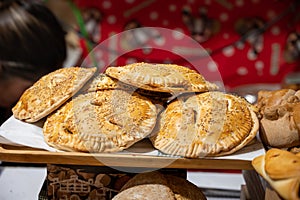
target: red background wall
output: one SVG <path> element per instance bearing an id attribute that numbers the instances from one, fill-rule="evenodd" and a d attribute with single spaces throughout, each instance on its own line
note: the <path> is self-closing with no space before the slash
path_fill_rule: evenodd
<path id="1" fill-rule="evenodd" d="M 74 0 L 75 5 L 82 11 L 85 25 L 89 24 L 91 28 L 86 27 L 90 41 L 93 41 L 93 47 L 109 38 L 113 35 L 129 29 L 130 22 L 139 22 L 137 23 L 130 23 L 135 26 L 146 27 L 161 27 L 179 31 L 196 40 L 210 54 L 213 64 L 202 66 L 211 72 L 219 71 L 225 87 L 234 87 L 247 84 L 260 83 L 280 83 L 286 74 L 292 71 L 299 71 L 299 56 L 292 60 L 286 56 L 292 53 L 286 49 L 288 44 L 293 47 L 288 41 L 291 33 L 300 33 L 300 25 L 299 21 L 300 17 L 300 9 L 297 1 L 285 0 L 272 0 L 268 1 L 258 0 L 205 0 L 201 1 L 193 0 L 172 1 L 168 0 L 148 0 L 144 1 L 134 0 Z M 186 65 L 195 69 L 184 60 L 175 55 L 170 55 L 163 52 L 154 52 L 136 51 L 116 60 L 113 64 L 118 65 L 139 61 L 154 62 L 168 62 Z M 199 24 L 192 29 L 185 23 L 185 18 L 190 24 L 194 21 L 206 23 L 206 40 L 192 36 L 192 32 L 204 27 Z M 96 55 L 98 61 L 104 65 L 111 65 L 103 55 L 104 51 L 100 55 Z M 122 38 L 115 40 L 114 49 L 118 51 L 122 50 Z M 89 52 L 84 39 L 82 39 L 83 56 L 85 57 Z M 92 15 L 94 8 L 99 16 Z M 187 10 L 189 15 L 183 14 L 183 10 Z M 238 29 L 248 31 L 246 33 L 239 32 Z M 201 10 L 205 13 L 201 15 L 199 10 Z M 250 38 L 244 35 L 250 33 Z M 193 55 L 193 51 L 186 53 Z M 79 27 L 77 31 L 83 31 Z M 251 35 L 250 31 L 254 31 Z M 168 40 L 168 37 L 163 40 Z M 254 52 L 256 48 L 257 53 Z"/>

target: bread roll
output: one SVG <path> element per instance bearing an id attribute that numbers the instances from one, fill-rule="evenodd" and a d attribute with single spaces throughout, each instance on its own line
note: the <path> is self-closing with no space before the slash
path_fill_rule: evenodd
<path id="1" fill-rule="evenodd" d="M 272 179 L 282 179 L 298 177 L 300 178 L 300 157 L 292 153 L 287 151 L 274 148 L 274 149 L 269 150 L 265 156 L 265 161 L 266 159 L 265 166 L 265 170 Z"/>
<path id="2" fill-rule="evenodd" d="M 258 99 L 257 106 L 259 111 L 260 131 L 260 136 L 263 143 L 271 147 L 282 148 L 288 148 L 300 145 L 300 91 L 296 91 L 289 89 L 280 89 L 282 90 L 268 91 L 260 91 L 258 94 Z"/>
<path id="3" fill-rule="evenodd" d="M 130 200 L 147 199 L 151 200 L 158 199 L 163 199 L 186 200 L 206 200 L 206 197 L 198 187 L 187 180 L 180 177 L 177 177 L 173 175 L 169 175 L 163 174 L 157 171 L 152 171 L 154 172 L 149 172 L 138 174 L 128 181 L 122 188 L 119 194 L 117 194 L 112 200 Z M 137 198 L 141 196 L 143 198 Z"/>
<path id="4" fill-rule="evenodd" d="M 293 154 L 284 150 L 274 148 L 267 151 L 265 155 L 258 156 L 252 160 L 252 165 L 254 168 L 271 186 L 283 199 L 292 200 L 300 200 L 299 194 L 300 180 L 299 171 L 300 163 L 298 159 L 300 155 Z"/>

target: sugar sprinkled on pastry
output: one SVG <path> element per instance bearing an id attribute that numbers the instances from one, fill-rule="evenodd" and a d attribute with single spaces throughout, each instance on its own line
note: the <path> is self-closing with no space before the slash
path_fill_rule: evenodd
<path id="1" fill-rule="evenodd" d="M 70 150 L 96 152 L 114 152 L 121 151 L 129 147 L 138 141 L 141 140 L 150 134 L 156 123 L 157 112 L 154 104 L 148 99 L 139 95 L 139 94 L 121 90 L 106 90 L 102 91 L 92 92 L 86 94 L 82 94 L 74 98 L 63 106 L 53 114 L 48 117 L 44 125 L 43 130 L 46 142 L 50 145 L 63 150 Z"/>
<path id="2" fill-rule="evenodd" d="M 161 151 L 168 154 L 194 158 L 206 156 L 223 155 L 230 154 L 240 149 L 254 139 L 258 130 L 258 120 L 255 113 L 252 109 L 251 105 L 244 99 L 233 95 L 220 92 L 207 92 L 198 94 L 182 96 L 175 101 L 171 102 L 163 112 L 159 116 L 158 124 L 155 129 L 150 138 L 154 146 Z"/>
<path id="3" fill-rule="evenodd" d="M 179 92 L 203 92 L 213 90 L 217 90 L 218 86 L 208 81 L 200 74 L 194 70 L 181 66 L 173 64 L 162 64 L 140 63 L 136 63 L 118 67 L 108 67 L 104 73 L 127 84 L 132 85 L 145 90 L 160 92 L 178 93 Z"/>
<path id="4" fill-rule="evenodd" d="M 57 109 L 83 87 L 83 86 L 93 75 L 96 71 L 96 68 L 90 68 L 70 67 L 68 68 L 62 68 L 48 74 L 42 77 L 23 93 L 16 105 L 13 107 L 12 111 L 15 118 L 29 122 L 35 122 L 45 117 Z"/>

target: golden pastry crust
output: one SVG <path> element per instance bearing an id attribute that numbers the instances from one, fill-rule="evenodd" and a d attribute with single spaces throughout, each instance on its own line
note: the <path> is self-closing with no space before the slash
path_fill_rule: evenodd
<path id="1" fill-rule="evenodd" d="M 116 89 L 120 89 L 134 91 L 136 88 L 132 86 L 125 84 L 119 81 L 118 80 L 108 76 L 106 74 L 100 73 L 98 74 L 97 74 L 92 78 L 90 80 L 81 90 L 81 93 L 94 92 L 101 90 Z"/>
<path id="2" fill-rule="evenodd" d="M 114 152 L 121 151 L 129 147 L 138 141 L 149 135 L 155 125 L 157 115 L 156 108 L 150 100 L 135 93 L 131 93 L 121 90 L 105 90 L 80 95 L 74 98 L 69 102 L 63 106 L 55 113 L 48 117 L 44 125 L 43 130 L 46 142 L 50 145 L 63 150 L 70 150 L 96 152 Z"/>
<path id="3" fill-rule="evenodd" d="M 54 111 L 60 106 L 64 103 L 83 87 L 83 86 L 93 75 L 96 71 L 96 68 L 89 68 L 71 67 L 69 68 L 62 68 L 48 74 L 44 76 L 40 79 L 24 92 L 19 100 L 12 110 L 14 117 L 18 119 L 23 120 L 27 122 L 35 122 L 45 117 Z"/>
<path id="4" fill-rule="evenodd" d="M 280 179 L 298 177 L 299 177 L 300 180 L 300 157 L 290 152 L 284 150 L 276 149 L 278 148 L 274 148 L 269 150 L 265 156 L 265 161 L 266 159 L 265 166 L 265 170 L 272 179 Z"/>
<path id="5" fill-rule="evenodd" d="M 109 76 L 105 74 L 101 73 L 94 76 L 80 91 L 80 93 L 84 93 L 93 92 L 101 90 L 116 89 L 126 90 L 129 91 L 136 92 L 151 99 L 152 100 L 157 104 L 162 104 L 166 102 L 172 98 L 173 96 L 171 93 L 167 92 L 160 92 L 142 89 L 143 88 L 138 88 L 132 85 L 129 85 Z"/>
<path id="6" fill-rule="evenodd" d="M 278 162 L 274 163 L 275 162 L 271 161 L 273 166 L 274 167 L 278 169 L 278 167 L 282 167 L 282 169 L 280 173 L 278 173 L 279 171 L 276 172 L 277 175 L 282 172 L 283 174 L 279 176 L 282 178 L 278 179 L 273 179 L 268 172 L 271 172 L 270 166 L 266 166 L 269 165 L 270 160 L 270 156 L 269 154 L 274 157 L 274 153 L 283 155 L 285 150 L 282 150 L 274 148 L 267 151 L 265 155 L 262 155 L 257 157 L 252 160 L 252 165 L 257 173 L 261 175 L 272 187 L 283 199 L 292 199 L 299 200 L 300 198 L 299 194 L 300 190 L 300 177 L 298 176 L 294 176 L 290 177 L 287 173 L 287 175 L 284 179 L 285 174 L 289 170 L 284 168 L 286 163 L 282 163 L 282 160 Z M 297 157 L 299 156 L 295 155 L 293 156 Z M 292 160 L 294 159 L 293 157 Z M 273 165 L 275 164 L 276 166 Z"/>
<path id="7" fill-rule="evenodd" d="M 150 139 L 155 147 L 161 151 L 168 154 L 194 158 L 209 156 L 216 156 L 230 154 L 240 149 L 256 137 L 258 129 L 258 120 L 249 103 L 242 98 L 229 94 L 225 94 L 221 92 L 207 92 L 199 94 L 182 96 L 175 101 L 171 102 L 159 117 L 158 124 L 151 135 Z"/>
<path id="8" fill-rule="evenodd" d="M 179 92 L 203 92 L 213 90 L 217 90 L 218 86 L 205 80 L 205 79 L 202 75 L 195 71 L 182 66 L 171 64 L 160 64 L 141 63 L 137 63 L 118 67 L 108 67 L 104 73 L 127 84 L 132 85 L 145 90 L 160 92 L 178 93 Z"/>

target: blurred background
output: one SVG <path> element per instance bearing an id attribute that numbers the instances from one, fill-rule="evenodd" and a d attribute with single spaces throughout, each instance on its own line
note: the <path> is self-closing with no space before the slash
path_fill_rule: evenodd
<path id="1" fill-rule="evenodd" d="M 75 61 L 77 65 L 82 65 L 82 61 L 92 52 L 98 66 L 115 65 L 122 65 L 135 62 L 173 63 L 180 64 L 196 69 L 200 68 L 209 74 L 219 73 L 226 89 L 230 91 L 256 90 L 261 87 L 267 89 L 280 87 L 286 83 L 290 84 L 297 83 L 297 76 L 290 75 L 300 70 L 300 14 L 299 1 L 293 0 L 273 0 L 269 1 L 255 0 L 206 0 L 198 1 L 194 0 L 174 1 L 168 0 L 164 1 L 152 0 L 139 1 L 135 0 L 74 0 L 70 1 L 66 0 L 59 1 L 49 0 L 44 1 L 60 19 L 68 33 L 67 38 L 72 47 L 76 49 L 78 60 Z M 170 36 L 135 28 L 152 27 L 164 28 L 174 31 Z M 201 52 L 190 43 L 179 43 L 189 37 L 202 47 L 205 53 Z M 195 66 L 203 60 L 210 56 L 211 61 L 204 66 Z M 115 37 L 106 42 L 108 38 L 123 32 L 127 33 L 119 37 Z M 104 48 L 96 48 L 102 42 L 106 43 Z M 159 48 L 171 50 L 168 53 L 157 50 Z M 117 59 L 110 58 L 113 53 L 119 54 Z M 135 50 L 137 46 L 144 49 Z M 181 56 L 175 55 L 179 52 Z"/>

